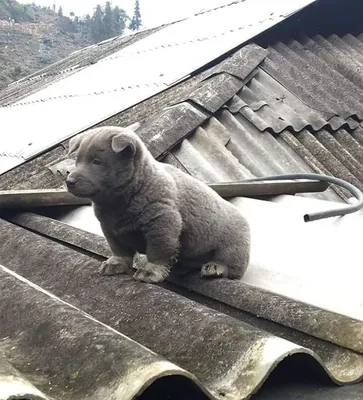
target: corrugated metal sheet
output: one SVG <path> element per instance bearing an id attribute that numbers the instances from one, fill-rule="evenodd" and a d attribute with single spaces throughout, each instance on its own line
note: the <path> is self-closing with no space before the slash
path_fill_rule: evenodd
<path id="1" fill-rule="evenodd" d="M 0 173 L 5 172 L 53 145 L 169 87 L 220 56 L 284 19 L 286 15 L 313 2 L 313 0 L 302 0 L 298 3 L 288 6 L 283 0 L 275 0 L 267 3 L 261 0 L 234 1 L 226 7 L 218 7 L 207 13 L 203 13 L 171 25 L 140 40 L 104 58 L 95 64 L 71 74 L 9 106 L 0 108 L 0 122 L 7 127 L 8 132 L 0 161 Z M 51 121 L 57 121 L 50 131 Z"/>

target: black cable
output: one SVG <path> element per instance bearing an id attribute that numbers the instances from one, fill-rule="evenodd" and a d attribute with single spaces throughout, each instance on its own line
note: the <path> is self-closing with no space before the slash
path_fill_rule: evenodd
<path id="1" fill-rule="evenodd" d="M 361 191 L 353 185 L 341 179 L 330 176 L 317 174 L 301 173 L 302 174 L 296 173 L 298 174 L 283 174 L 279 175 L 256 178 L 244 180 L 243 182 L 249 182 L 283 180 L 299 180 L 303 179 L 308 180 L 323 181 L 337 185 L 342 187 L 350 192 L 358 201 L 356 204 L 348 205 L 347 206 L 325 211 L 307 214 L 304 215 L 304 221 L 307 222 L 338 216 L 342 216 L 348 214 L 356 212 L 363 208 L 363 195 Z"/>

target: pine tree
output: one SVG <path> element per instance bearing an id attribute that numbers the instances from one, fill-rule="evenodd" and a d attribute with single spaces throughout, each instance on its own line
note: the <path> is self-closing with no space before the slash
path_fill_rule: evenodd
<path id="1" fill-rule="evenodd" d="M 124 10 L 117 6 L 113 8 L 110 1 L 107 1 L 104 6 L 97 5 L 91 17 L 88 13 L 83 19 L 79 19 L 75 16 L 72 22 L 81 36 L 85 37 L 93 43 L 97 43 L 106 39 L 122 34 L 126 26 L 126 21 L 130 19 Z"/>
<path id="2" fill-rule="evenodd" d="M 112 12 L 112 27 L 115 36 L 118 35 L 122 34 L 124 30 L 126 25 L 126 21 L 128 18 L 126 12 L 122 9 L 121 9 L 117 6 L 116 5 Z"/>
<path id="3" fill-rule="evenodd" d="M 63 17 L 63 11 L 61 6 L 60 5 L 58 12 L 58 17 Z"/>
<path id="4" fill-rule="evenodd" d="M 134 13 L 133 17 L 129 26 L 129 29 L 135 31 L 139 30 L 142 25 L 141 15 L 140 10 L 139 4 L 139 0 L 136 0 L 135 3 Z"/>
<path id="5" fill-rule="evenodd" d="M 87 13 L 84 19 L 80 19 L 79 23 L 80 27 L 80 30 L 84 36 L 88 39 L 92 39 L 92 23 L 91 16 L 88 14 Z"/>
<path id="6" fill-rule="evenodd" d="M 103 19 L 102 17 L 103 32 L 104 38 L 102 39 L 107 39 L 112 37 L 116 35 L 115 34 L 113 28 L 114 28 L 112 22 L 113 18 L 112 7 L 111 9 L 111 4 L 108 0 L 105 5 Z"/>
<path id="7" fill-rule="evenodd" d="M 103 18 L 104 14 L 102 9 L 100 5 L 97 5 L 93 16 L 91 22 L 91 35 L 94 41 L 97 42 L 101 41 L 104 39 Z"/>

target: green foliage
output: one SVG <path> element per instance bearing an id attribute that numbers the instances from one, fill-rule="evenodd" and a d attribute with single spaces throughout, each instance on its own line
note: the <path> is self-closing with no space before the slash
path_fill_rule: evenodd
<path id="1" fill-rule="evenodd" d="M 70 17 L 64 15 L 62 8 L 60 6 L 57 12 L 49 7 L 45 7 L 39 6 L 34 3 L 26 5 L 19 4 L 16 0 L 0 0 L 0 20 L 19 22 L 37 22 L 39 13 L 44 13 L 54 18 L 54 22 L 62 32 L 80 36 L 82 40 L 92 43 L 96 43 L 122 34 L 125 29 L 127 20 L 130 20 L 125 11 L 117 6 L 113 8 L 110 1 L 107 1 L 104 6 L 97 5 L 92 16 L 88 15 L 84 18 L 77 17 L 73 12 L 70 12 Z"/>
<path id="2" fill-rule="evenodd" d="M 11 0 L 0 0 L 0 20 L 7 20 L 7 21 L 11 20 L 14 22 L 34 22 L 35 16 L 31 6 L 27 5 L 23 5 Z"/>
<path id="3" fill-rule="evenodd" d="M 104 6 L 97 5 L 92 16 L 88 15 L 84 18 L 75 17 L 74 13 L 70 13 L 71 18 L 64 16 L 63 13 L 58 13 L 58 25 L 64 32 L 73 33 L 77 33 L 87 39 L 92 43 L 96 43 L 122 34 L 126 26 L 126 22 L 129 18 L 124 10 L 117 6 L 113 8 L 110 2 L 107 1 Z"/>
<path id="4" fill-rule="evenodd" d="M 93 13 L 82 18 L 71 12 L 66 16 L 62 9 L 37 5 L 29 0 L 29 4 L 21 4 L 14 0 L 0 0 L 0 20 L 7 21 L 0 28 L 0 32 L 4 45 L 0 49 L 0 89 L 15 80 L 20 79 L 65 57 L 70 53 L 91 44 L 122 34 L 130 20 L 125 11 L 118 6 L 112 7 L 111 1 L 103 0 L 103 6 L 99 5 L 94 9 Z M 23 26 L 12 27 L 11 22 L 18 23 Z"/>
<path id="5" fill-rule="evenodd" d="M 112 28 L 114 32 L 118 32 L 119 31 L 123 32 L 126 26 L 126 21 L 129 19 L 125 11 L 117 6 L 113 9 L 112 20 Z"/>
<path id="6" fill-rule="evenodd" d="M 141 14 L 139 4 L 139 0 L 136 0 L 135 3 L 134 13 L 133 17 L 129 26 L 129 29 L 135 31 L 139 30 L 142 25 Z"/>
<path id="7" fill-rule="evenodd" d="M 111 4 L 108 0 L 103 8 L 98 4 L 94 12 L 93 16 L 89 18 L 86 15 L 86 19 L 82 21 L 89 30 L 89 33 L 93 41 L 97 42 L 111 38 L 122 34 L 125 28 L 128 17 L 125 11 L 121 9 L 117 6 L 113 9 Z"/>

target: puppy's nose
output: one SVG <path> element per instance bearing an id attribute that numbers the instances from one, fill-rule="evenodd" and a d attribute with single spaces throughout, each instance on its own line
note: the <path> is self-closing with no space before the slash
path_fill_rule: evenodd
<path id="1" fill-rule="evenodd" d="M 70 175 L 72 174 L 68 175 L 67 180 L 66 178 L 66 183 L 67 187 L 74 187 L 76 185 L 77 181 L 78 180 Z"/>

